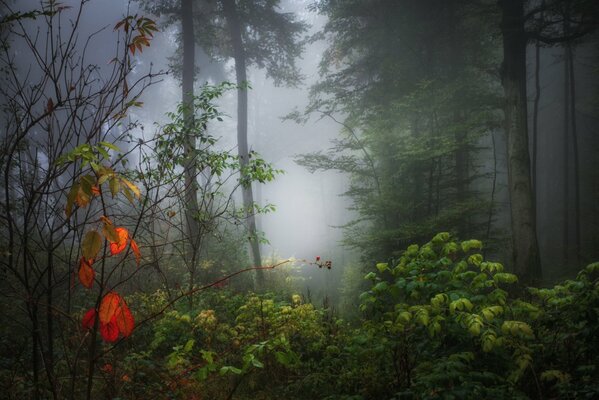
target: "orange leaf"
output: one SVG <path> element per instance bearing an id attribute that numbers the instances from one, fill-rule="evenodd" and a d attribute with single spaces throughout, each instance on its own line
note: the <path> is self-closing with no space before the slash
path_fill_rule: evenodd
<path id="1" fill-rule="evenodd" d="M 78 273 L 80 281 L 84 287 L 88 288 L 88 289 L 92 287 L 94 281 L 95 273 L 94 269 L 91 267 L 93 263 L 93 259 L 85 259 L 85 257 L 81 257 L 80 262 L 79 273 Z"/>
<path id="2" fill-rule="evenodd" d="M 116 323 L 114 315 L 111 320 L 107 323 L 100 323 L 100 333 L 103 339 L 107 342 L 114 342 L 118 339 L 119 333 L 118 327 Z"/>
<path id="3" fill-rule="evenodd" d="M 91 199 L 90 195 L 83 190 L 80 185 L 79 187 L 78 185 L 76 194 L 74 200 L 77 205 L 82 208 L 84 208 L 90 203 Z"/>
<path id="4" fill-rule="evenodd" d="M 137 265 L 139 266 L 141 259 L 141 254 L 138 246 L 135 240 L 132 239 L 130 243 L 131 249 L 135 256 Z"/>
<path id="5" fill-rule="evenodd" d="M 105 324 L 110 322 L 114 316 L 117 309 L 120 305 L 122 299 L 117 293 L 113 292 L 108 292 L 103 298 L 101 302 L 99 310 L 99 314 L 100 322 Z"/>
<path id="6" fill-rule="evenodd" d="M 132 333 L 134 326 L 134 319 L 128 307 L 124 301 L 122 301 L 120 307 L 116 310 L 115 315 L 117 325 L 120 332 L 124 337 L 128 337 Z"/>
<path id="7" fill-rule="evenodd" d="M 95 185 L 93 186 L 92 186 L 91 190 L 93 195 L 95 196 L 99 196 L 101 193 L 99 187 L 100 186 Z"/>
<path id="8" fill-rule="evenodd" d="M 83 317 L 82 320 L 82 325 L 83 329 L 92 329 L 94 325 L 96 317 L 96 311 L 94 308 L 90 309 L 89 309 Z"/>
<path id="9" fill-rule="evenodd" d="M 117 242 L 111 242 L 110 246 L 111 254 L 115 255 L 123 251 L 126 247 L 129 236 L 128 230 L 125 228 L 119 227 L 114 229 L 117 234 L 119 239 Z"/>

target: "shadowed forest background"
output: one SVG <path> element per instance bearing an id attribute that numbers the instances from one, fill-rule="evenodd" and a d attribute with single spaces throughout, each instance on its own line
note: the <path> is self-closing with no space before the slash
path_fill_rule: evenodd
<path id="1" fill-rule="evenodd" d="M 591 399 L 599 397 L 599 8 L 597 0 L 64 0 L 0 0 L 0 387 L 6 399 L 487 399 Z"/>

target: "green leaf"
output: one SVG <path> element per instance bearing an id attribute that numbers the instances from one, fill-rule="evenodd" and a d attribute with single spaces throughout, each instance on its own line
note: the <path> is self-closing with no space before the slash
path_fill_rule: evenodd
<path id="1" fill-rule="evenodd" d="M 377 293 L 381 293 L 387 290 L 388 288 L 388 284 L 386 281 L 382 281 L 382 282 L 377 283 L 373 288 L 372 290 Z"/>
<path id="2" fill-rule="evenodd" d="M 509 284 L 517 282 L 518 280 L 517 276 L 513 274 L 500 272 L 501 273 L 496 273 L 493 277 L 494 281 L 498 283 L 507 283 Z"/>
<path id="3" fill-rule="evenodd" d="M 190 352 L 193 348 L 195 341 L 194 339 L 189 339 L 186 343 L 184 347 L 183 348 L 183 352 L 186 353 Z"/>
<path id="4" fill-rule="evenodd" d="M 478 254 L 473 254 L 468 257 L 468 263 L 476 266 L 480 266 L 483 260 L 483 256 L 482 255 L 477 253 Z"/>
<path id="5" fill-rule="evenodd" d="M 374 272 L 370 272 L 364 276 L 364 279 L 367 280 L 375 280 L 376 278 L 376 273 Z"/>
<path id="6" fill-rule="evenodd" d="M 480 250 L 482 249 L 482 244 L 483 243 L 478 240 L 470 240 L 466 241 L 463 241 L 461 244 L 462 249 L 464 253 L 466 253 L 473 249 Z"/>
<path id="7" fill-rule="evenodd" d="M 481 312 L 486 320 L 490 322 L 491 321 L 497 316 L 501 314 L 504 311 L 502 306 L 491 306 L 483 309 Z"/>
<path id="8" fill-rule="evenodd" d="M 389 269 L 388 263 L 377 263 L 376 267 L 381 273 L 388 269 Z"/>
<path id="9" fill-rule="evenodd" d="M 238 375 L 242 373 L 242 370 L 238 368 L 231 366 L 223 366 L 219 371 L 220 375 L 224 375 L 228 373 L 230 373 Z"/>
<path id="10" fill-rule="evenodd" d="M 251 363 L 254 367 L 259 368 L 263 368 L 264 366 L 264 364 L 260 361 L 254 357 L 251 358 Z"/>

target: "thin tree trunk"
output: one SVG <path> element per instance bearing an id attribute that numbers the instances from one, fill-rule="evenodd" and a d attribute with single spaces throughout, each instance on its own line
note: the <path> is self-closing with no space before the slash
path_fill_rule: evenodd
<path id="1" fill-rule="evenodd" d="M 249 239 L 253 260 L 254 266 L 260 266 L 262 262 L 256 228 L 252 187 L 245 170 L 249 163 L 249 151 L 247 134 L 248 112 L 248 94 L 245 86 L 247 82 L 246 58 L 242 40 L 241 29 L 238 13 L 236 7 L 235 0 L 223 0 L 223 8 L 229 29 L 234 55 L 236 75 L 236 81 L 238 86 L 237 123 L 238 154 L 240 159 L 241 179 L 245 181 L 242 190 L 243 204 L 246 214 L 249 235 Z M 257 283 L 258 287 L 263 287 L 264 280 L 263 271 L 256 271 Z"/>
<path id="2" fill-rule="evenodd" d="M 197 175 L 195 155 L 196 142 L 193 130 L 194 120 L 194 87 L 195 51 L 193 17 L 193 0 L 181 0 L 181 14 L 183 41 L 182 100 L 186 134 L 187 139 L 185 145 L 185 165 L 184 169 L 185 179 L 185 211 L 186 229 L 188 237 L 187 261 L 189 265 L 189 290 L 192 291 L 195 284 L 196 267 L 200 244 L 199 226 L 197 218 L 199 208 L 197 196 Z M 189 295 L 189 306 L 193 309 L 193 295 Z"/>
<path id="3" fill-rule="evenodd" d="M 487 224 L 486 238 L 485 241 L 488 242 L 490 238 L 490 234 L 492 226 L 493 219 L 493 215 L 495 204 L 495 199 L 497 179 L 497 152 L 496 147 L 495 132 L 492 131 L 491 134 L 493 153 L 493 175 L 491 192 L 489 210 Z"/>
<path id="4" fill-rule="evenodd" d="M 47 270 L 46 315 L 46 330 L 47 350 L 45 358 L 46 369 L 51 390 L 54 398 L 57 398 L 55 377 L 54 374 L 54 326 L 53 303 L 53 278 L 54 266 L 52 232 L 49 232 L 50 238 L 47 256 Z"/>
<path id="5" fill-rule="evenodd" d="M 537 170 L 538 148 L 538 115 L 541 91 L 540 82 L 540 43 L 538 40 L 535 44 L 535 94 L 533 110 L 533 128 L 532 137 L 533 141 L 532 148 L 532 164 L 531 166 L 532 170 L 531 174 L 533 190 L 533 197 L 536 205 L 536 199 L 538 198 L 537 189 Z"/>
<path id="6" fill-rule="evenodd" d="M 37 316 L 37 308 L 34 304 L 29 304 L 28 306 L 30 314 L 30 318 L 32 323 L 31 339 L 32 343 L 32 352 L 33 386 L 34 386 L 33 399 L 40 399 L 39 384 L 39 368 L 40 370 L 39 361 L 39 343 L 38 339 L 39 327 Z"/>
<path id="7" fill-rule="evenodd" d="M 524 27 L 523 11 L 524 7 L 523 0 L 499 0 L 502 13 L 502 21 L 501 25 L 504 56 L 502 72 L 502 83 L 505 95 L 504 122 L 504 127 L 507 139 L 508 172 L 508 183 L 511 211 L 511 217 L 514 271 L 520 275 L 522 282 L 526 284 L 541 279 L 541 269 L 537 241 L 535 207 L 533 202 L 532 193 L 530 160 L 528 142 L 527 108 L 526 69 L 526 38 Z"/>

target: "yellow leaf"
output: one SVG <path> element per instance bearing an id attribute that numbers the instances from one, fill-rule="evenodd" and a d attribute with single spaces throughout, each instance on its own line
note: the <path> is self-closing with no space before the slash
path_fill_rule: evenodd
<path id="1" fill-rule="evenodd" d="M 121 178 L 121 182 L 127 186 L 133 193 L 137 199 L 140 199 L 141 195 L 139 188 L 134 184 L 128 180 L 124 178 Z"/>
<path id="2" fill-rule="evenodd" d="M 119 235 L 113 225 L 110 221 L 104 221 L 103 229 L 102 231 L 106 239 L 110 242 L 118 242 L 119 240 Z"/>
<path id="3" fill-rule="evenodd" d="M 120 189 L 120 185 L 119 180 L 115 177 L 111 177 L 109 180 L 109 185 L 112 196 L 115 197 L 118 193 Z"/>
<path id="4" fill-rule="evenodd" d="M 95 259 L 102 246 L 102 238 L 100 234 L 96 231 L 90 231 L 86 233 L 81 244 L 81 249 L 83 257 L 87 259 Z"/>

